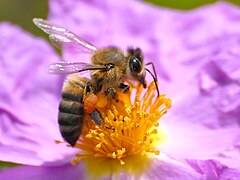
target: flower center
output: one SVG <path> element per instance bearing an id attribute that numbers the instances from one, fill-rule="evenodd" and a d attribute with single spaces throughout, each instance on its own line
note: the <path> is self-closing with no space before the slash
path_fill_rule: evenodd
<path id="1" fill-rule="evenodd" d="M 153 81 L 144 93 L 142 86 L 131 86 L 129 93 L 125 93 L 117 92 L 117 99 L 106 99 L 106 96 L 102 95 L 101 93 L 97 94 L 99 101 L 96 107 L 100 113 L 106 125 L 114 128 L 107 128 L 101 125 L 99 126 L 94 123 L 89 116 L 86 116 L 85 121 L 85 125 L 81 136 L 74 147 L 83 150 L 78 154 L 76 154 L 76 158 L 72 161 L 73 166 L 80 161 L 91 159 L 94 163 L 108 159 L 117 160 L 119 165 L 126 165 L 128 157 L 133 157 L 140 156 L 144 158 L 150 155 L 159 155 L 160 151 L 156 147 L 162 136 L 159 130 L 159 119 L 165 114 L 166 114 L 171 105 L 171 100 L 163 95 L 156 97 L 157 95 L 156 89 Z"/>

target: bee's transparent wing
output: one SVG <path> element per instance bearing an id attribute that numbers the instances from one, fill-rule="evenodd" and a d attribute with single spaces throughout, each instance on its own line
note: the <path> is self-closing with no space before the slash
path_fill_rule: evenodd
<path id="1" fill-rule="evenodd" d="M 73 33 L 66 29 L 62 27 L 55 25 L 48 21 L 40 18 L 34 18 L 33 21 L 36 26 L 37 26 L 49 35 L 50 40 L 54 46 L 58 47 L 56 48 L 67 50 L 65 49 L 70 49 L 74 48 L 79 50 L 81 52 L 85 52 L 89 53 L 98 49 L 93 45 L 86 41 L 82 39 Z"/>
<path id="2" fill-rule="evenodd" d="M 49 73 L 58 74 L 66 74 L 79 73 L 88 71 L 97 70 L 107 71 L 108 69 L 108 67 L 99 65 L 92 65 L 87 63 L 79 62 L 72 62 L 58 61 L 60 62 L 56 62 L 49 65 L 48 70 Z"/>

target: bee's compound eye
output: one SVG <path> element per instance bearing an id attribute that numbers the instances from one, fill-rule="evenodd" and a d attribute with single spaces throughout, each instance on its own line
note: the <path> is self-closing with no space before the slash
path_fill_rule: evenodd
<path id="1" fill-rule="evenodd" d="M 134 59 L 131 59 L 130 63 L 130 67 L 132 72 L 138 74 L 136 73 L 140 73 L 142 69 L 140 61 L 136 58 L 132 58 Z"/>

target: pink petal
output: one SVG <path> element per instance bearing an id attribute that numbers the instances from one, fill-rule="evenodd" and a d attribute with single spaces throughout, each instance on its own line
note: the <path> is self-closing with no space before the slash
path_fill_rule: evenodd
<path id="1" fill-rule="evenodd" d="M 193 168 L 189 167 L 187 163 L 180 163 L 176 161 L 170 159 L 166 157 L 161 157 L 161 159 L 155 159 L 149 168 L 144 171 L 140 174 L 127 174 L 123 172 L 115 173 L 111 175 L 107 175 L 104 177 L 100 177 L 101 180 L 108 179 L 119 179 L 123 180 L 128 179 L 150 179 L 154 180 L 161 179 L 182 179 L 186 180 L 195 179 L 203 179 L 205 173 L 200 173 L 196 171 Z M 78 164 L 77 166 L 66 165 L 53 167 L 41 167 L 25 166 L 13 168 L 8 169 L 0 173 L 0 179 L 14 179 L 14 177 L 18 177 L 19 180 L 24 179 L 31 179 L 35 180 L 46 179 L 70 179 L 74 180 L 81 179 L 88 179 L 92 177 L 90 173 L 90 175 L 86 175 L 84 167 Z"/>
<path id="2" fill-rule="evenodd" d="M 62 148 L 53 141 L 58 140 L 62 140 L 58 129 L 57 118 L 58 105 L 61 89 L 62 77 L 49 75 L 46 70 L 49 63 L 58 59 L 57 55 L 53 50 L 48 43 L 40 39 L 36 38 L 17 27 L 6 23 L 0 23 L 0 47 L 1 51 L 0 60 L 1 65 L 0 68 L 0 87 L 1 85 L 0 94 L 0 137 L 0 157 L 2 161 L 9 161 L 19 163 L 35 165 L 49 162 L 62 160 L 66 154 L 66 148 Z"/>
<path id="3" fill-rule="evenodd" d="M 210 160 L 206 161 L 188 160 L 185 162 L 180 162 L 172 160 L 165 156 L 161 156 L 161 158 L 156 158 L 148 169 L 137 175 L 122 173 L 117 174 L 99 178 L 99 179 L 103 180 L 108 179 L 119 179 L 123 180 L 128 179 L 138 179 L 143 180 L 147 179 L 156 180 L 160 179 L 179 180 L 189 180 L 193 179 L 197 180 L 204 179 L 218 180 L 233 179 L 240 179 L 240 172 L 235 169 L 230 168 L 216 161 Z M 78 164 L 77 166 L 67 165 L 58 166 L 54 167 L 45 167 L 23 166 L 14 168 L 6 169 L 0 173 L 0 179 L 15 179 L 16 177 L 20 180 L 25 179 L 39 180 L 44 179 L 70 179 L 68 180 L 87 179 L 91 177 L 91 175 L 86 175 L 84 167 Z"/>
<path id="4" fill-rule="evenodd" d="M 193 63 L 189 63 L 185 65 L 190 66 L 195 72 L 191 80 L 186 83 L 184 88 L 174 95 L 173 102 L 173 108 L 171 109 L 166 121 L 163 121 L 163 126 L 169 130 L 169 137 L 168 144 L 163 148 L 169 155 L 187 158 L 202 159 L 216 159 L 231 167 L 240 168 L 239 162 L 240 158 L 238 154 L 239 150 L 240 135 L 239 120 L 239 115 L 240 99 L 239 101 L 240 91 L 239 81 L 240 73 L 240 62 L 239 60 L 240 54 L 238 50 L 240 47 L 239 43 L 240 33 L 238 38 L 232 39 L 230 35 L 225 37 L 225 43 L 221 42 L 220 47 L 215 47 L 218 51 L 207 57 L 200 58 L 195 61 L 201 61 L 201 66 L 198 68 L 192 66 Z"/>
<path id="5" fill-rule="evenodd" d="M 206 179 L 217 180 L 225 180 L 227 179 L 236 180 L 240 178 L 240 174 L 239 170 L 233 169 L 228 167 L 224 165 L 219 162 L 212 160 L 201 161 L 195 160 L 188 160 L 188 162 L 191 166 L 193 168 L 199 173 L 205 176 Z"/>
<path id="6" fill-rule="evenodd" d="M 28 179 L 35 180 L 39 180 L 62 179 L 75 180 L 87 178 L 82 167 L 80 166 L 73 166 L 69 164 L 67 165 L 58 166 L 52 167 L 46 167 L 42 166 L 38 167 L 32 166 L 24 166 L 12 168 L 7 169 L 3 171 L 1 171 L 0 175 L 0 179 L 13 179 L 24 180 Z"/>
<path id="7" fill-rule="evenodd" d="M 189 83 L 196 81 L 196 77 L 199 72 L 199 69 L 203 66 L 207 64 L 212 56 L 223 51 L 229 46 L 236 46 L 240 33 L 240 24 L 236 19 L 240 18 L 239 8 L 222 2 L 211 6 L 208 6 L 191 11 L 187 13 L 176 13 L 168 18 L 168 24 L 165 25 L 166 30 L 161 34 L 165 34 L 163 38 L 164 48 L 161 59 L 165 67 L 170 67 L 175 71 L 168 71 L 168 74 L 171 80 L 170 84 L 162 87 L 167 89 L 163 91 L 172 96 L 179 96 L 179 92 L 185 91 L 186 86 L 189 86 Z M 167 42 L 171 40 L 171 44 Z"/>
<path id="8" fill-rule="evenodd" d="M 204 176 L 193 169 L 186 163 L 181 162 L 174 160 L 171 159 L 166 156 L 162 155 L 160 155 L 160 157 L 154 159 L 154 160 L 150 167 L 144 172 L 140 175 L 141 179 L 148 179 L 155 180 L 159 179 L 180 180 L 189 180 L 194 179 L 198 180 L 203 179 Z"/>

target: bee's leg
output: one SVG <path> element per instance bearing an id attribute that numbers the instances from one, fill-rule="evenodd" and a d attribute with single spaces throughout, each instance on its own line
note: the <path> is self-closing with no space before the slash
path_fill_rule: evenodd
<path id="1" fill-rule="evenodd" d="M 94 122 L 99 125 L 102 124 L 103 120 L 99 112 L 95 109 L 90 115 Z"/>
<path id="2" fill-rule="evenodd" d="M 108 87 L 105 91 L 105 95 L 106 95 L 111 98 L 114 99 L 116 98 L 116 90 L 114 88 L 110 87 Z"/>
<path id="3" fill-rule="evenodd" d="M 94 122 L 99 125 L 102 125 L 107 128 L 110 129 L 114 130 L 115 128 L 111 126 L 109 128 L 109 126 L 105 124 L 100 114 L 96 108 L 90 115 Z"/>
<path id="4" fill-rule="evenodd" d="M 84 100 L 86 95 L 90 93 L 95 93 L 95 89 L 91 82 L 87 81 L 89 82 L 86 82 L 86 85 L 84 89 L 83 96 L 83 100 L 82 103 Z"/>
<path id="5" fill-rule="evenodd" d="M 86 85 L 85 89 L 85 93 L 94 92 L 94 90 L 93 85 L 89 82 L 87 82 Z"/>
<path id="6" fill-rule="evenodd" d="M 123 93 L 127 93 L 129 91 L 130 87 L 129 85 L 126 85 L 122 83 L 121 82 L 118 86 L 122 91 Z"/>

